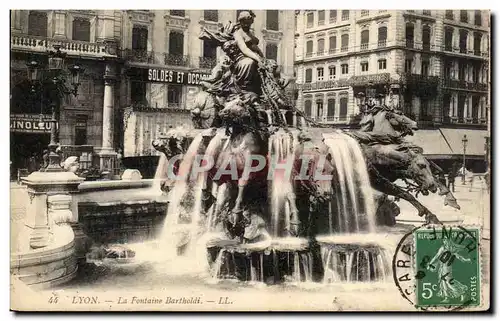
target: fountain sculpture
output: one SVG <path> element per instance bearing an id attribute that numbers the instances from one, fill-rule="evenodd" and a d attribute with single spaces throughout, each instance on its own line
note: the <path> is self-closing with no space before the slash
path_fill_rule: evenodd
<path id="1" fill-rule="evenodd" d="M 432 163 L 426 160 L 421 149 L 406 142 L 404 136 L 412 133 L 415 123 L 400 113 L 383 106 L 365 113 L 361 132 L 332 131 L 320 137 L 311 133 L 317 124 L 292 106 L 283 91 L 288 82 L 281 78 L 276 62 L 265 59 L 250 28 L 254 17 L 252 12 L 242 11 L 236 24 L 229 23 L 218 33 L 203 30 L 200 38 L 222 48 L 226 56 L 213 70 L 211 77 L 202 83 L 204 90 L 197 95 L 192 113 L 195 130 L 173 129 L 152 143 L 162 154 L 156 176 L 162 180 L 159 186 L 170 198 L 162 239 L 163 245 L 171 250 L 172 255 L 194 255 L 204 262 L 214 279 L 231 279 L 269 283 L 314 281 L 324 283 L 385 280 L 389 271 L 386 251 L 377 239 L 374 215 L 375 208 L 372 188 L 409 201 L 427 221 L 438 222 L 437 217 L 418 201 L 414 194 L 440 191 L 448 205 L 459 207 L 452 194 L 434 178 Z M 402 178 L 409 184 L 406 190 L 392 182 Z M 305 126 L 303 119 L 312 127 Z"/>

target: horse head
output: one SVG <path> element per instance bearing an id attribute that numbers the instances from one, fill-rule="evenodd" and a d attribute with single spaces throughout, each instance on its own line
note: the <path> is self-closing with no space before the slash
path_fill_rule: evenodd
<path id="1" fill-rule="evenodd" d="M 412 179 L 416 183 L 417 183 L 421 191 L 424 195 L 428 195 L 429 191 L 433 193 L 437 192 L 437 186 L 431 167 L 431 165 L 424 156 L 421 148 L 414 146 L 410 147 L 405 147 L 406 162 L 407 166 L 405 173 L 406 178 Z"/>
<path id="2" fill-rule="evenodd" d="M 402 113 L 397 111 L 386 111 L 385 116 L 395 130 L 401 133 L 402 136 L 413 135 L 413 130 L 418 130 L 417 123 Z"/>

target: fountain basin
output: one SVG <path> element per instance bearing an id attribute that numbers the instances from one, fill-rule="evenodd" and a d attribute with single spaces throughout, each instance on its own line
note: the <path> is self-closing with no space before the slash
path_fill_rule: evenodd
<path id="1" fill-rule="evenodd" d="M 315 237 L 318 243 L 320 248 L 324 272 L 323 283 L 327 284 L 343 282 L 363 282 L 384 281 L 388 279 L 390 272 L 390 267 L 389 263 L 390 255 L 388 249 L 389 241 L 379 235 L 373 234 L 349 234 L 347 235 L 337 235 L 321 236 Z"/>

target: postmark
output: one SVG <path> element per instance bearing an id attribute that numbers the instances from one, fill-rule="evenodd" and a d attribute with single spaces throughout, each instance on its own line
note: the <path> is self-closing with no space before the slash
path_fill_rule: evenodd
<path id="1" fill-rule="evenodd" d="M 394 281 L 401 294 L 407 301 L 418 309 L 425 310 L 431 309 L 453 311 L 460 310 L 466 307 L 481 306 L 481 282 L 480 249 L 479 243 L 480 235 L 480 228 L 467 226 L 424 225 L 414 229 L 403 236 L 396 249 L 392 264 Z"/>

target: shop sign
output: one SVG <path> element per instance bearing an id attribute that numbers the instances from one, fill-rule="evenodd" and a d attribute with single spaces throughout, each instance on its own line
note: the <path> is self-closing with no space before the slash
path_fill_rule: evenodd
<path id="1" fill-rule="evenodd" d="M 20 133 L 50 133 L 52 123 L 51 121 L 51 115 L 45 114 L 10 114 L 10 131 Z M 58 128 L 58 123 L 56 123 L 56 128 Z"/>
<path id="2" fill-rule="evenodd" d="M 210 74 L 203 73 L 197 72 L 179 71 L 160 68 L 150 68 L 148 69 L 137 69 L 129 75 L 131 79 L 146 82 L 163 83 L 184 85 L 199 86 L 200 82 L 210 77 Z"/>

